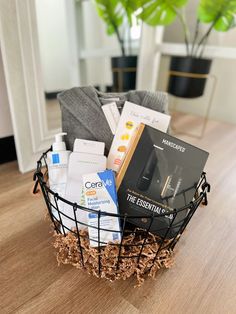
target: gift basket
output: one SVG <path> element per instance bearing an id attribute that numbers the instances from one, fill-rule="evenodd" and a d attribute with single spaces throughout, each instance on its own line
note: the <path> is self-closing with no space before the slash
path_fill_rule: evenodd
<path id="1" fill-rule="evenodd" d="M 62 170 L 63 144 L 59 141 L 41 156 L 37 163 L 37 168 L 34 174 L 35 187 L 33 192 L 37 193 L 39 184 L 41 189 L 54 230 L 54 246 L 57 252 L 57 263 L 70 264 L 91 274 L 112 281 L 119 279 L 126 279 L 134 275 L 137 279 L 139 285 L 143 282 L 146 276 L 154 277 L 157 271 L 162 268 L 168 268 L 172 266 L 175 246 L 198 207 L 202 204 L 207 206 L 207 194 L 210 190 L 210 186 L 207 181 L 205 172 L 201 173 L 200 180 L 190 180 L 204 166 L 204 162 L 197 168 L 195 160 L 206 159 L 204 152 L 176 139 L 174 144 L 172 137 L 149 126 L 144 125 L 144 120 L 136 129 L 134 137 L 123 162 L 124 144 L 117 143 L 120 159 L 118 164 L 116 154 L 114 159 L 111 153 L 113 148 L 115 136 L 120 140 L 127 141 L 135 124 L 135 119 L 131 120 L 130 116 L 122 122 L 122 116 L 127 115 L 126 109 L 133 106 L 130 102 L 123 109 L 107 160 L 115 159 L 113 164 L 101 171 L 101 163 L 106 157 L 97 155 L 102 146 L 97 142 L 90 141 L 90 139 L 75 141 L 73 153 L 64 160 L 69 160 L 69 167 L 67 173 L 67 192 L 74 189 L 74 198 L 63 190 L 64 185 L 60 185 L 60 189 L 53 188 L 52 177 L 58 178 L 57 173 Z M 184 173 L 186 163 L 193 164 L 194 171 L 187 171 L 191 174 Z M 126 127 L 126 133 L 117 134 L 121 123 Z M 87 145 L 92 145 L 92 151 L 88 151 Z M 96 169 L 96 161 L 100 165 Z M 133 111 L 140 108 L 133 107 Z M 116 178 L 114 174 L 118 168 Z M 136 111 L 135 117 L 139 116 Z M 71 127 L 71 123 L 66 125 Z"/>

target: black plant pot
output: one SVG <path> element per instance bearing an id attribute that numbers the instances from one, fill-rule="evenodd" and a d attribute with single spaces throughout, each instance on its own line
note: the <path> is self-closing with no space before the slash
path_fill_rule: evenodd
<path id="1" fill-rule="evenodd" d="M 202 96 L 204 92 L 206 82 L 206 78 L 196 78 L 181 76 L 170 74 L 168 86 L 168 92 L 173 95 L 178 97 L 189 98 L 196 98 Z M 172 57 L 170 65 L 170 72 L 183 72 L 191 74 L 201 74 L 205 75 L 209 74 L 212 62 L 212 59 L 195 58 L 189 57 Z"/>
<path id="2" fill-rule="evenodd" d="M 115 92 L 121 92 L 125 91 L 134 90 L 136 85 L 136 76 L 137 60 L 137 56 L 124 56 L 122 57 L 113 57 L 111 60 L 112 65 L 113 81 L 113 86 L 112 90 Z"/>

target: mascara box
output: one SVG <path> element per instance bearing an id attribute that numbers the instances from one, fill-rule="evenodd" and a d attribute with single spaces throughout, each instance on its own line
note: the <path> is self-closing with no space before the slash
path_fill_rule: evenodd
<path id="1" fill-rule="evenodd" d="M 130 149 L 120 170 L 117 177 L 117 187 L 120 212 L 137 217 L 128 220 L 134 225 L 142 228 L 147 229 L 151 226 L 150 231 L 160 236 L 165 236 L 171 223 L 172 227 L 167 235 L 168 239 L 174 237 L 179 231 L 184 219 L 188 213 L 188 209 L 179 212 L 172 223 L 173 215 L 173 209 L 178 209 L 188 204 L 194 197 L 195 191 L 209 154 L 205 151 L 151 127 L 143 124 L 141 124 Z M 167 214 L 160 217 L 155 218 L 151 225 L 151 219 L 140 217 L 154 214 Z"/>

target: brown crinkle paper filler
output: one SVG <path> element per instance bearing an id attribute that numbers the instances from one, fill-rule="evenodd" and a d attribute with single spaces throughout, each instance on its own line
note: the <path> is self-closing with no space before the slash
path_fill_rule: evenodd
<path id="1" fill-rule="evenodd" d="M 89 274 L 98 277 L 104 278 L 110 281 L 114 281 L 120 279 L 126 280 L 132 276 L 136 276 L 137 282 L 137 286 L 141 286 L 147 276 L 154 278 L 158 270 L 162 268 L 170 268 L 174 262 L 174 255 L 172 250 L 165 249 L 170 240 L 166 240 L 155 259 L 156 253 L 159 247 L 160 238 L 150 233 L 146 237 L 146 239 L 139 262 L 137 257 L 130 257 L 139 255 L 144 239 L 142 234 L 144 231 L 138 228 L 124 236 L 121 248 L 120 248 L 119 244 L 109 243 L 108 245 L 100 247 L 100 251 L 96 248 L 90 247 L 87 230 L 80 230 L 80 242 L 83 255 L 83 262 L 77 236 L 77 235 L 71 232 L 65 236 L 61 234 L 54 233 L 54 244 L 53 244 L 57 251 L 57 257 L 58 265 L 63 264 L 71 264 L 77 268 L 85 270 Z M 99 253 L 100 255 L 100 275 L 99 272 Z M 119 249 L 120 253 L 119 263 L 118 264 Z"/>

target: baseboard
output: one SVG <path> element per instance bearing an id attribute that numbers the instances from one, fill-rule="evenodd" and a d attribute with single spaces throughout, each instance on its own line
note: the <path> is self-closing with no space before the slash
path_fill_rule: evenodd
<path id="1" fill-rule="evenodd" d="M 0 138 L 0 152 L 1 150 L 0 157 L 0 164 L 5 163 L 11 161 L 13 161 L 17 159 L 15 145 L 14 138 L 13 136 L 9 136 L 9 137 Z"/>
<path id="2" fill-rule="evenodd" d="M 61 92 L 62 91 L 54 91 L 52 92 L 45 92 L 45 96 L 46 100 L 58 99 L 57 98 L 57 94 Z"/>

